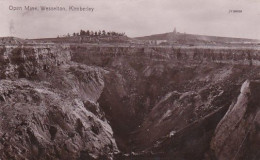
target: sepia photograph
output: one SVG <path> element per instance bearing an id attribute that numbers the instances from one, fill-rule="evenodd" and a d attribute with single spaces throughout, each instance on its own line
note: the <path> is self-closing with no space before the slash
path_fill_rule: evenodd
<path id="1" fill-rule="evenodd" d="M 260 0 L 88 0 L 0 0 L 0 160 L 260 160 Z"/>

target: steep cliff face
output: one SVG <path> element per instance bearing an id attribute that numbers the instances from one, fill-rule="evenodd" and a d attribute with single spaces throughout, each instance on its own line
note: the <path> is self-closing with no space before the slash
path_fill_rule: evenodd
<path id="1" fill-rule="evenodd" d="M 260 81 L 252 81 L 246 80 L 243 84 L 241 88 L 240 94 L 235 103 L 229 107 L 229 109 L 226 114 L 220 122 L 216 128 L 214 137 L 211 142 L 211 148 L 214 152 L 217 159 L 234 159 L 238 160 L 247 159 L 259 159 L 260 157 L 259 149 L 260 145 L 259 114 L 259 105 Z"/>
<path id="2" fill-rule="evenodd" d="M 160 157 L 165 158 L 174 157 L 177 159 L 201 159 L 209 156 L 207 152 L 210 147 L 210 142 L 214 132 L 215 128 L 224 115 L 228 108 L 238 96 L 240 85 L 248 78 L 259 78 L 259 68 L 257 64 L 257 54 L 258 50 L 214 49 L 172 49 L 152 48 L 148 49 L 134 48 L 119 48 L 99 47 L 81 48 L 72 48 L 72 60 L 81 63 L 103 67 L 111 72 L 105 78 L 105 87 L 98 101 L 105 112 L 115 133 L 116 141 L 121 151 L 128 153 L 135 152 L 127 157 L 118 155 L 118 159 L 130 158 L 147 158 Z"/>
<path id="3" fill-rule="evenodd" d="M 38 74 L 42 71 L 45 70 L 50 70 L 50 67 L 54 66 L 58 66 L 62 64 L 64 64 L 70 61 L 71 57 L 70 56 L 70 52 L 69 47 L 64 45 L 60 46 L 52 45 L 53 46 L 41 45 L 38 46 L 36 45 L 34 46 L 5 46 L 0 48 L 0 57 L 1 71 L 1 75 L 0 73 L 1 78 L 7 78 L 11 79 L 20 78 L 30 78 L 37 75 Z"/>
<path id="4" fill-rule="evenodd" d="M 91 64 L 104 66 L 108 65 L 117 57 L 121 57 L 133 59 L 139 58 L 145 60 L 154 61 L 171 61 L 174 63 L 183 62 L 181 63 L 198 64 L 209 64 L 216 63 L 221 64 L 244 65 L 249 65 L 260 66 L 260 51 L 258 47 L 223 47 L 142 47 L 120 46 L 91 46 L 71 46 L 73 60 L 87 63 Z"/>
<path id="5" fill-rule="evenodd" d="M 53 47 L 29 47 L 23 48 L 15 47 L 1 52 L 2 56 L 1 67 L 2 74 L 0 82 L 0 113 L 1 117 L 0 126 L 0 151 L 1 159 L 108 159 L 112 158 L 114 153 L 118 151 L 117 146 L 113 137 L 113 132 L 100 107 L 97 101 L 104 87 L 103 75 L 108 72 L 98 67 L 91 67 L 70 62 L 70 54 L 68 49 L 58 46 Z"/>

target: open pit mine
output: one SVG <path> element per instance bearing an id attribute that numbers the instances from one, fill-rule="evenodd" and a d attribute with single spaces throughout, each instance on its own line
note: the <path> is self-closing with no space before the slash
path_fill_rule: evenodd
<path id="1" fill-rule="evenodd" d="M 256 46 L 214 47 L 188 46 L 184 47 L 166 46 L 102 44 L 72 43 L 43 43 L 37 42 L 27 43 L 19 39 L 13 39 L 6 43 L 0 45 L 0 160 L 7 160 L 109 160 L 242 160 L 260 160 L 260 48 Z"/>

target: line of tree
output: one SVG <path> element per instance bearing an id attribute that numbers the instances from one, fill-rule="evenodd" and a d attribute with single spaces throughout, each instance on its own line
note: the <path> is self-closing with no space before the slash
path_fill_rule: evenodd
<path id="1" fill-rule="evenodd" d="M 100 31 L 102 30 L 97 31 L 85 30 L 87 31 L 83 30 L 79 30 L 81 31 L 77 33 L 73 33 L 72 35 L 68 33 L 67 35 L 59 36 L 58 35 L 58 39 L 60 37 L 69 37 L 74 36 L 72 37 L 79 36 L 125 36 L 125 33 L 120 33 L 112 31 L 107 32 L 104 30 Z"/>
<path id="2" fill-rule="evenodd" d="M 86 30 L 80 30 L 80 32 L 78 33 L 73 33 L 73 36 L 125 36 L 125 33 L 120 33 L 112 31 L 107 32 L 104 30 L 100 31 L 102 30 L 96 31 L 92 31 L 88 30 L 84 31 Z"/>

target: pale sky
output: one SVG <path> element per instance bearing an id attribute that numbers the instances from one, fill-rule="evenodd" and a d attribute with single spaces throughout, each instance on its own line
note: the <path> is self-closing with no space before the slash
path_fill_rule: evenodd
<path id="1" fill-rule="evenodd" d="M 54 37 L 68 33 L 78 32 L 80 29 L 89 30 L 100 30 L 124 32 L 131 37 L 142 36 L 170 32 L 176 27 L 178 32 L 184 32 L 193 34 L 248 38 L 260 39 L 260 0 L 0 0 L 0 37 L 7 36 L 13 36 L 23 38 L 35 38 Z M 90 7 L 94 7 L 94 12 L 60 12 L 56 11 L 50 12 L 33 11 L 29 12 L 25 11 L 9 11 L 9 5 L 19 7 L 30 6 L 47 6 L 54 7 L 58 6 L 63 7 L 73 6 Z M 229 13 L 229 10 L 242 10 L 242 13 Z"/>

